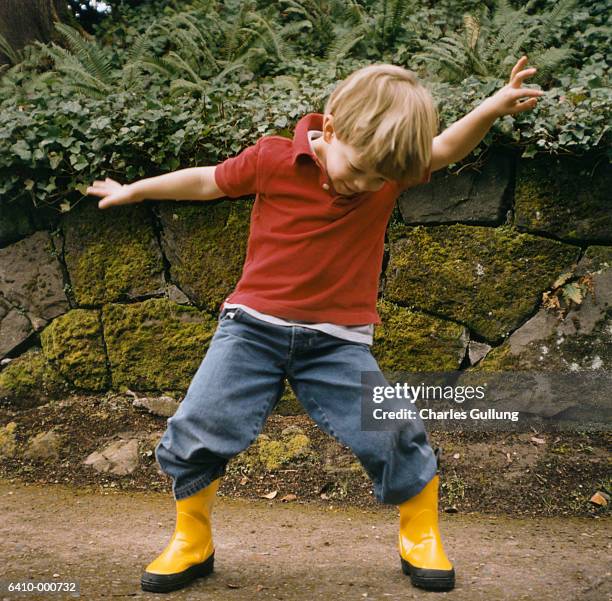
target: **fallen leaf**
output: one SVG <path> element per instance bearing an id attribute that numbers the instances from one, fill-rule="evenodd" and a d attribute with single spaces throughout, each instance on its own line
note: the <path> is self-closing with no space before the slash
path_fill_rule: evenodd
<path id="1" fill-rule="evenodd" d="M 570 300 L 577 304 L 581 304 L 583 299 L 582 291 L 580 287 L 575 284 L 571 283 L 565 285 L 562 290 L 563 290 L 563 296 L 566 300 Z"/>
<path id="2" fill-rule="evenodd" d="M 543 445 L 541 444 L 546 444 L 546 443 L 545 439 L 539 438 L 535 436 L 532 436 L 530 440 L 535 443 L 538 444 Z"/>
<path id="3" fill-rule="evenodd" d="M 274 499 L 277 496 L 278 492 L 277 490 L 274 491 L 267 494 L 261 495 L 262 498 L 270 499 Z"/>
<path id="4" fill-rule="evenodd" d="M 554 282 L 552 287 L 553 289 L 558 287 L 564 284 L 572 277 L 573 273 L 571 272 L 566 272 L 559 276 L 555 282 Z"/>
<path id="5" fill-rule="evenodd" d="M 591 497 L 590 502 L 593 504 L 599 506 L 604 507 L 608 505 L 609 497 L 608 495 L 600 491 L 598 491 Z"/>
<path id="6" fill-rule="evenodd" d="M 293 501 L 297 499 L 297 495 L 291 493 L 284 496 L 284 497 L 280 499 L 283 502 L 288 502 Z"/>

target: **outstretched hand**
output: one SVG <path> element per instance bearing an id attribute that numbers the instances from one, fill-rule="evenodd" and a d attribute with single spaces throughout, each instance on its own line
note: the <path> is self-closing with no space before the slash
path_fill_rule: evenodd
<path id="1" fill-rule="evenodd" d="M 86 191 L 87 194 L 102 197 L 102 199 L 97 206 L 101 209 L 114 206 L 140 202 L 140 199 L 135 196 L 130 186 L 121 184 L 111 178 L 107 178 L 103 181 L 94 181 L 93 185 L 88 187 Z"/>
<path id="2" fill-rule="evenodd" d="M 544 95 L 545 91 L 534 89 L 521 87 L 525 79 L 535 74 L 536 68 L 531 68 L 523 69 L 527 63 L 527 56 L 523 56 L 518 60 L 511 73 L 509 83 L 502 88 L 492 96 L 486 100 L 490 107 L 497 117 L 514 114 L 532 109 L 537 105 L 537 97 Z M 525 100 L 520 100 L 524 98 L 528 98 Z"/>

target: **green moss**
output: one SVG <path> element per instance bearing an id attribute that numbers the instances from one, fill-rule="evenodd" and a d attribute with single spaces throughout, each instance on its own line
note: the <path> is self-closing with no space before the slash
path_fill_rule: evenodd
<path id="1" fill-rule="evenodd" d="M 551 233 L 560 238 L 575 240 L 612 240 L 612 207 L 609 200 L 610 190 L 612 186 L 612 172 L 605 161 L 600 161 L 596 165 L 593 158 L 560 158 L 555 161 L 548 156 L 543 156 L 532 160 L 521 161 L 518 167 L 515 194 L 515 219 L 518 226 L 527 230 Z"/>
<path id="2" fill-rule="evenodd" d="M 238 456 L 237 463 L 250 469 L 255 469 L 262 467 L 267 470 L 275 470 L 294 461 L 309 457 L 312 453 L 310 445 L 310 439 L 300 430 L 296 428 L 290 432 L 283 434 L 279 440 L 274 440 L 264 434 L 259 435 L 254 445 L 245 452 Z"/>
<path id="3" fill-rule="evenodd" d="M 463 326 L 403 308 L 386 301 L 379 301 L 378 309 L 383 324 L 376 327 L 372 351 L 382 371 L 445 371 L 458 369 L 466 350 L 467 336 Z"/>
<path id="4" fill-rule="evenodd" d="M 268 470 L 276 469 L 298 458 L 306 456 L 309 452 L 310 440 L 305 434 L 297 434 L 286 440 L 266 440 L 263 434 L 258 440 L 257 449 L 260 463 Z"/>
<path id="5" fill-rule="evenodd" d="M 608 246 L 602 246 L 594 245 L 587 248 L 581 262 L 585 263 L 589 271 L 593 272 L 608 268 L 612 268 L 612 247 Z"/>
<path id="6" fill-rule="evenodd" d="M 0 457 L 10 457 L 14 456 L 17 448 L 15 430 L 17 426 L 16 422 L 10 422 L 5 426 L 0 428 Z"/>
<path id="7" fill-rule="evenodd" d="M 543 291 L 551 285 L 559 274 L 569 270 L 579 254 L 579 248 L 556 241 L 518 232 L 515 228 L 504 226 L 495 228 L 463 225 L 423 226 L 410 227 L 397 225 L 390 229 L 391 250 L 384 293 L 385 299 L 413 308 L 425 310 L 464 324 L 492 343 L 499 342 L 521 323 L 536 307 Z"/>
<path id="8" fill-rule="evenodd" d="M 26 408 L 43 404 L 67 391 L 65 382 L 59 376 L 54 368 L 48 364 L 42 352 L 36 351 L 29 351 L 9 363 L 0 373 L 0 398 L 20 408 Z"/>
<path id="9" fill-rule="evenodd" d="M 163 285 L 163 262 L 160 249 L 155 236 L 149 211 L 142 205 L 128 206 L 106 210 L 98 210 L 96 202 L 73 209 L 67 214 L 64 225 L 65 239 L 65 259 L 76 300 L 80 305 L 97 305 L 113 301 L 132 298 L 161 289 Z"/>
<path id="10" fill-rule="evenodd" d="M 112 373 L 113 388 L 129 387 L 138 390 L 186 390 L 204 356 L 217 325 L 218 321 L 193 307 L 179 305 L 166 299 L 151 299 L 144 302 L 126 305 L 122 304 L 108 304 L 103 307 L 104 334 Z"/>
<path id="11" fill-rule="evenodd" d="M 213 312 L 217 311 L 221 303 L 234 288 L 239 279 L 245 258 L 249 231 L 250 214 L 252 203 L 247 202 L 224 201 L 219 203 L 176 206 L 160 206 L 160 215 L 163 226 L 163 243 L 164 251 L 171 265 L 170 271 L 172 279 L 196 303 L 207 310 Z"/>
<path id="12" fill-rule="evenodd" d="M 305 410 L 297 398 L 290 385 L 286 384 L 283 394 L 278 404 L 274 410 L 274 414 L 285 415 L 297 415 L 304 414 Z"/>
<path id="13" fill-rule="evenodd" d="M 511 353 L 510 345 L 506 342 L 498 347 L 491 349 L 484 359 L 482 359 L 476 366 L 468 368 L 468 371 L 481 371 L 486 372 L 507 371 L 513 371 L 521 369 L 521 363 L 519 358 Z"/>
<path id="14" fill-rule="evenodd" d="M 74 386 L 81 389 L 99 391 L 107 389 L 110 383 L 109 374 L 106 363 L 106 356 L 102 339 L 102 330 L 100 320 L 100 311 L 94 310 L 74 309 L 54 320 L 41 334 L 42 349 L 46 360 L 56 368 L 59 374 Z"/>

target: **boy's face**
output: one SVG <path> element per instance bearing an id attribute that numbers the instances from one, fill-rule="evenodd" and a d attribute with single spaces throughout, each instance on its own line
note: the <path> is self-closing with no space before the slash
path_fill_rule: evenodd
<path id="1" fill-rule="evenodd" d="M 372 192 L 380 190 L 387 179 L 377 173 L 370 167 L 364 164 L 355 148 L 339 141 L 333 130 L 333 117 L 325 114 L 323 126 L 323 136 L 313 141 L 313 146 L 317 155 L 323 164 L 336 192 L 344 196 L 350 196 L 365 192 Z"/>

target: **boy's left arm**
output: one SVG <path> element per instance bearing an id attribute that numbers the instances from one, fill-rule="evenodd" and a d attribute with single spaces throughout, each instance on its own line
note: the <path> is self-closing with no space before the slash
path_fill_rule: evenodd
<path id="1" fill-rule="evenodd" d="M 524 80 L 536 72 L 535 68 L 520 70 L 527 64 L 527 56 L 522 56 L 512 70 L 509 83 L 484 101 L 477 107 L 461 119 L 457 121 L 433 139 L 431 167 L 431 171 L 442 169 L 449 164 L 458 162 L 470 153 L 481 141 L 497 118 L 509 114 L 513 114 L 532 109 L 537 105 L 537 96 L 542 96 L 544 91 L 521 87 Z M 527 100 L 519 100 L 529 96 Z"/>

